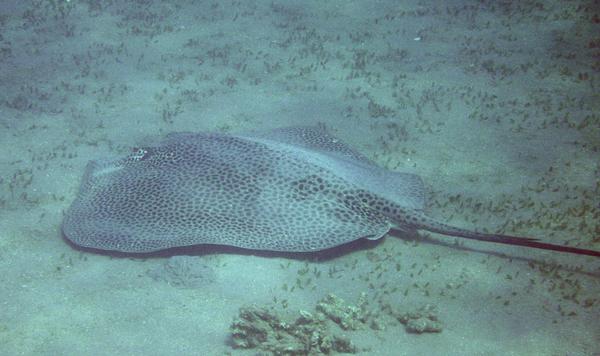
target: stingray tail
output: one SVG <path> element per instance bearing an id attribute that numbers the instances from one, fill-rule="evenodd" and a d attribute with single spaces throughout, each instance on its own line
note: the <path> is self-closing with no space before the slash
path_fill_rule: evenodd
<path id="1" fill-rule="evenodd" d="M 600 257 L 600 251 L 593 250 L 554 244 L 542 242 L 537 239 L 533 238 L 494 234 L 481 233 L 455 227 L 441 223 L 425 216 L 419 216 L 419 223 L 414 225 L 414 228 L 425 230 L 445 235 L 461 237 L 474 240 L 498 243 L 503 244 L 521 246 L 532 248 L 584 255 Z"/>

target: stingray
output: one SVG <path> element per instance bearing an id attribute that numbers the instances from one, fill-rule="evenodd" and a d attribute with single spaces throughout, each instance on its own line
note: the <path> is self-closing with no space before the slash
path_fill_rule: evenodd
<path id="1" fill-rule="evenodd" d="M 178 247 L 205 244 L 227 245 L 246 249 L 288 252 L 311 252 L 335 247 L 362 238 L 379 239 L 392 229 L 411 231 L 422 230 L 469 239 L 594 256 L 600 256 L 598 251 L 546 243 L 533 238 L 483 233 L 451 226 L 429 217 L 425 212 L 425 191 L 423 182 L 417 175 L 386 170 L 331 135 L 322 126 L 281 128 L 265 132 L 236 134 L 210 133 L 172 133 L 159 143 L 136 149 L 128 156 L 89 161 L 78 194 L 65 215 L 62 227 L 64 236 L 77 245 L 89 248 L 134 253 L 143 253 Z"/>

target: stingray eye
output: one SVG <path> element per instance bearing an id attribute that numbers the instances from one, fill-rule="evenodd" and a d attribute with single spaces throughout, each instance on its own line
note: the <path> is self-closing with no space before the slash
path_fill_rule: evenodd
<path id="1" fill-rule="evenodd" d="M 142 148 L 134 148 L 133 152 L 130 157 L 131 160 L 135 162 L 137 162 L 143 160 L 148 157 L 148 152 L 146 149 Z"/>

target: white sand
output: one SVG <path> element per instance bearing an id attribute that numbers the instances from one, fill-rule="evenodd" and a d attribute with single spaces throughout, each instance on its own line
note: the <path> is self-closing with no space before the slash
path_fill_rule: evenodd
<path id="1" fill-rule="evenodd" d="M 74 198 L 86 161 L 125 152 L 155 136 L 175 131 L 238 131 L 323 122 L 342 139 L 390 169 L 421 174 L 431 192 L 430 215 L 460 226 L 497 231 L 599 249 L 600 129 L 598 10 L 591 2 L 508 2 L 284 1 L 173 2 L 179 5 L 147 1 L 125 2 L 43 0 L 0 5 L 0 284 L 0 354 L 97 355 L 192 355 L 253 354 L 257 351 L 232 350 L 227 343 L 229 326 L 242 305 L 286 303 L 288 311 L 313 308 L 316 301 L 333 292 L 353 303 L 364 290 L 372 300 L 381 296 L 400 309 L 434 303 L 445 326 L 441 334 L 412 335 L 392 323 L 384 331 L 362 330 L 346 333 L 368 355 L 591 355 L 600 351 L 600 263 L 597 259 L 473 242 L 455 245 L 453 237 L 431 236 L 413 241 L 405 235 L 390 236 L 377 245 L 358 244 L 319 255 L 332 257 L 318 261 L 220 249 L 193 249 L 194 259 L 215 270 L 215 278 L 203 287 L 183 288 L 150 277 L 147 272 L 163 265 L 166 258 L 123 258 L 78 251 L 64 242 L 59 231 L 62 213 Z M 306 288 L 290 290 L 298 281 Z M 332 267 L 342 271 L 328 275 Z"/>

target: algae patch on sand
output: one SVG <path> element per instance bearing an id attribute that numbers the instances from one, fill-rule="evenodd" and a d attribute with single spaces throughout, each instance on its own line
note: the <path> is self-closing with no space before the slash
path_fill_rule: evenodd
<path id="1" fill-rule="evenodd" d="M 387 303 L 378 303 L 378 307 L 372 308 L 369 304 L 365 293 L 362 293 L 356 304 L 349 304 L 339 297 L 329 294 L 317 303 L 314 311 L 299 310 L 293 315 L 277 311 L 273 308 L 250 306 L 241 308 L 239 314 L 230 327 L 231 337 L 231 346 L 235 348 L 256 349 L 276 355 L 317 355 L 334 353 L 355 353 L 361 351 L 368 351 L 368 348 L 358 348 L 345 332 L 365 332 L 385 329 L 389 325 L 403 324 L 407 331 L 413 333 L 442 332 L 442 326 L 433 307 L 429 305 L 410 312 L 401 312 Z"/>

